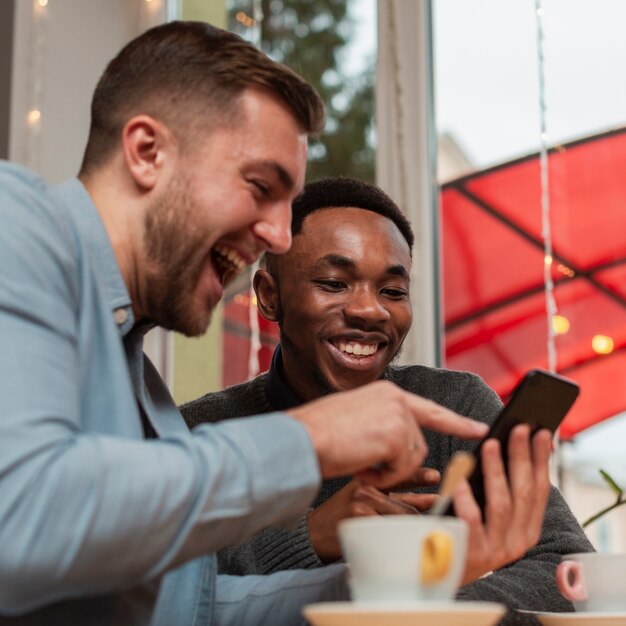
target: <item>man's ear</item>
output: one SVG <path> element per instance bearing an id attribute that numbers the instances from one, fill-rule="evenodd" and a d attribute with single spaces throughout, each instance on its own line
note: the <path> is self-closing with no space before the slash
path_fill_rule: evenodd
<path id="1" fill-rule="evenodd" d="M 258 310 L 265 319 L 269 321 L 278 321 L 279 309 L 278 301 L 279 303 L 278 287 L 276 279 L 265 269 L 259 269 L 255 274 L 253 280 L 253 286 L 257 299 Z"/>
<path id="2" fill-rule="evenodd" d="M 165 162 L 165 157 L 174 140 L 172 133 L 162 124 L 148 115 L 140 115 L 132 118 L 126 123 L 122 131 L 122 144 L 125 161 L 130 174 L 138 186 L 145 191 L 151 190 L 156 184 Z"/>

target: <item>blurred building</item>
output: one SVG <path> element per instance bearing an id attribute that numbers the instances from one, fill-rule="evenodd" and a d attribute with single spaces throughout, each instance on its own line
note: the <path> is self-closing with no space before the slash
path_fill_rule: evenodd
<path id="1" fill-rule="evenodd" d="M 476 168 L 469 156 L 461 146 L 454 134 L 445 130 L 438 135 L 437 170 L 437 179 L 440 185 L 449 181 L 473 172 Z"/>

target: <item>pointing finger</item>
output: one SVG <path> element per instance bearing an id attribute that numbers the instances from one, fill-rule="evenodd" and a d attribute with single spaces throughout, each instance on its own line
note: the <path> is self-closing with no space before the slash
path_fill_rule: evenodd
<path id="1" fill-rule="evenodd" d="M 468 439 L 478 439 L 484 437 L 488 431 L 488 425 L 470 418 L 463 417 L 444 407 L 432 401 L 413 394 L 406 394 L 405 400 L 414 418 L 420 426 L 429 428 L 438 432 Z"/>

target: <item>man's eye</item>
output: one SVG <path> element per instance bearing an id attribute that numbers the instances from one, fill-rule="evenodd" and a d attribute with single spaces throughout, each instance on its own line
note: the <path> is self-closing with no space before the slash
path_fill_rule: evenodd
<path id="1" fill-rule="evenodd" d="M 269 195 L 270 191 L 270 189 L 268 185 L 260 181 L 254 180 L 250 181 L 254 187 L 263 195 L 265 196 Z"/>
<path id="2" fill-rule="evenodd" d="M 401 299 L 407 297 L 407 292 L 401 289 L 391 288 L 382 289 L 382 293 L 387 296 L 396 299 Z"/>
<path id="3" fill-rule="evenodd" d="M 345 286 L 343 282 L 335 280 L 320 280 L 316 283 L 323 288 L 329 291 L 337 291 L 341 289 Z"/>

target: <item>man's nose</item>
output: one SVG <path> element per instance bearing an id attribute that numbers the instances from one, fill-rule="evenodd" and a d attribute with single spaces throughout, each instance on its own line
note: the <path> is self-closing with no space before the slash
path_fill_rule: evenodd
<path id="1" fill-rule="evenodd" d="M 390 314 L 388 310 L 381 301 L 376 289 L 369 288 L 358 289 L 351 293 L 344 308 L 344 313 L 348 319 L 360 319 L 372 323 L 377 323 L 389 320 Z"/>
<path id="2" fill-rule="evenodd" d="M 282 254 L 288 251 L 291 246 L 292 239 L 291 230 L 291 202 L 283 201 L 275 203 L 272 207 L 267 207 L 264 213 L 263 218 L 254 224 L 253 229 L 254 235 L 263 242 L 264 251 L 268 251 L 275 254 Z"/>

